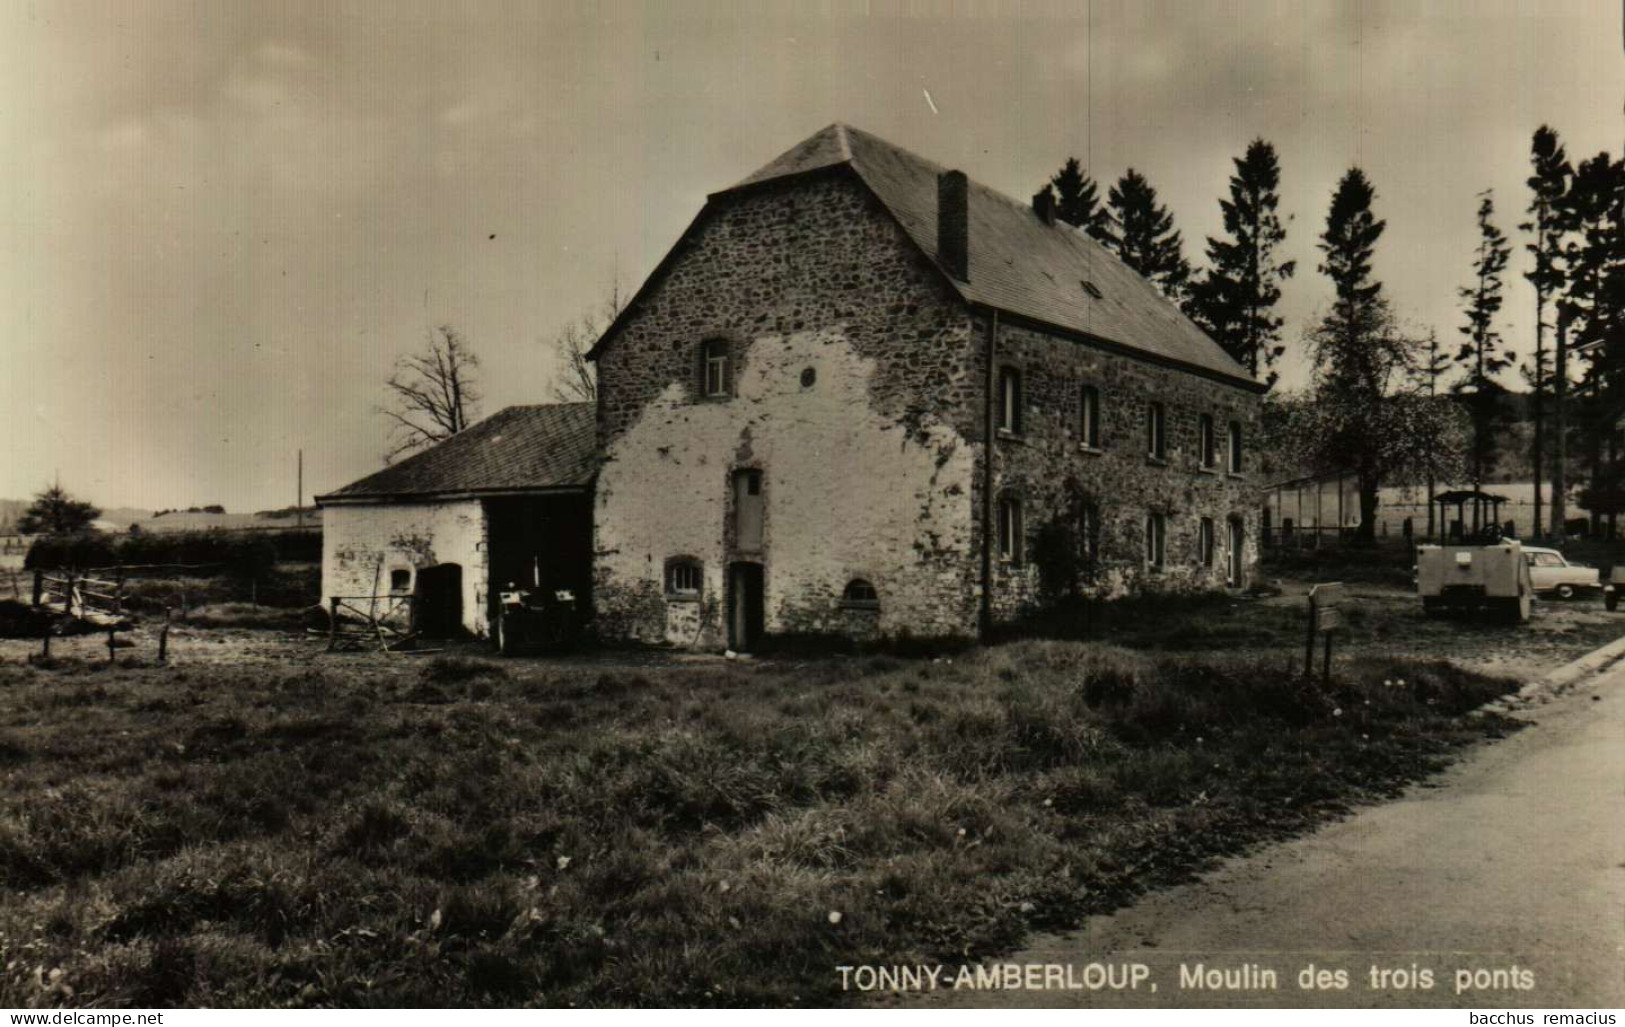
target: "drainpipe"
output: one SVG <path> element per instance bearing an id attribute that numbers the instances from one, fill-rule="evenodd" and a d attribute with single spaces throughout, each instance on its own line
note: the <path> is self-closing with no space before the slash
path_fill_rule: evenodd
<path id="1" fill-rule="evenodd" d="M 997 309 L 992 309 L 986 343 L 985 372 L 984 474 L 982 502 L 983 533 L 981 555 L 981 599 L 979 619 L 980 634 L 984 642 L 990 637 L 993 625 L 992 588 L 993 582 L 993 549 L 996 543 L 995 503 L 996 395 L 997 383 L 996 358 L 999 315 Z"/>

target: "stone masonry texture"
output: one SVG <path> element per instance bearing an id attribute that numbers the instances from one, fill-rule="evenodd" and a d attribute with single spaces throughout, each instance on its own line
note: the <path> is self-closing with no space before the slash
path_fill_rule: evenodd
<path id="1" fill-rule="evenodd" d="M 595 604 L 601 636 L 714 649 L 728 643 L 727 567 L 736 560 L 762 565 L 768 633 L 872 637 L 970 635 L 976 630 L 980 591 L 987 313 L 971 311 L 854 176 L 839 170 L 718 197 L 598 356 L 600 472 L 595 495 Z M 995 563 L 994 608 L 1001 619 L 1019 616 L 1046 596 L 1040 536 L 1051 537 L 1087 505 L 1099 514 L 1098 557 L 1062 583 L 1079 592 L 1112 595 L 1141 588 L 1183 590 L 1225 586 L 1230 519 L 1243 525 L 1244 567 L 1256 561 L 1258 507 L 1254 450 L 1259 400 L 1246 388 L 1008 321 L 1000 326 L 997 362 L 1020 370 L 1023 386 L 1022 433 L 993 441 L 997 494 L 1020 498 L 1025 530 L 1022 560 Z M 741 550 L 734 526 L 734 474 L 760 471 L 764 525 L 761 549 Z M 1199 468 L 1198 417 L 1210 413 L 1221 445 L 1229 422 L 1242 425 L 1245 458 L 1240 474 Z M 731 374 L 725 398 L 704 396 L 701 346 L 713 338 L 726 342 Z M 1081 448 L 1081 394 L 1086 383 L 1100 392 L 1102 444 L 1098 452 Z M 1144 406 L 1154 399 L 1166 407 L 1166 460 L 1148 458 Z M 1145 562 L 1145 516 L 1152 510 L 1166 518 L 1165 566 L 1154 573 Z M 704 586 L 697 595 L 667 595 L 669 566 L 678 560 L 700 564 Z M 843 590 L 858 577 L 878 590 L 878 610 L 843 601 Z M 1198 561 L 1198 526 L 1204 516 L 1214 523 L 1214 565 Z"/>

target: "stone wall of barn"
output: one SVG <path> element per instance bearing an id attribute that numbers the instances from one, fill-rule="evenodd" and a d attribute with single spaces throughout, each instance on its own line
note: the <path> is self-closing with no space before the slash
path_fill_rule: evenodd
<path id="1" fill-rule="evenodd" d="M 415 588 L 417 570 L 446 563 L 462 566 L 463 626 L 475 635 L 486 636 L 487 569 L 486 520 L 482 504 L 476 500 L 466 501 L 363 505 L 336 504 L 323 507 L 322 596 L 362 596 L 390 593 L 394 572 L 405 572 L 406 592 Z"/>
<path id="2" fill-rule="evenodd" d="M 976 341 L 962 304 L 884 210 L 849 175 L 835 174 L 722 199 L 598 359 L 600 469 L 595 504 L 595 606 L 602 636 L 710 648 L 727 644 L 725 573 L 733 559 L 757 559 L 764 569 L 766 631 L 772 635 L 965 635 L 975 631 L 976 583 L 971 495 L 975 456 L 965 439 L 977 419 Z M 759 553 L 742 552 L 733 533 L 734 474 L 747 469 L 762 472 L 763 542 Z M 731 380 L 725 398 L 704 397 L 701 345 L 709 339 L 726 340 Z M 674 559 L 698 562 L 704 582 L 698 596 L 668 595 L 669 568 Z M 842 599 L 852 579 L 868 580 L 878 592 L 878 609 Z"/>
<path id="3" fill-rule="evenodd" d="M 1015 561 L 995 560 L 994 603 L 996 617 L 1007 619 L 1071 587 L 1084 594 L 1114 596 L 1138 589 L 1187 591 L 1227 586 L 1230 520 L 1242 525 L 1244 580 L 1258 560 L 1261 493 L 1258 477 L 1259 398 L 1248 389 L 1005 321 L 1000 327 L 996 363 L 1018 370 L 1022 387 L 1021 432 L 1000 432 L 996 444 L 996 494 L 1019 500 L 1024 526 L 1024 549 Z M 1083 446 L 1082 400 L 1085 385 L 1093 385 L 1100 398 L 1100 446 Z M 1160 462 L 1149 455 L 1146 408 L 1152 400 L 1163 403 L 1167 455 Z M 1147 564 L 1147 514 L 1162 513 L 1165 527 L 1164 567 L 1158 572 Z M 1203 468 L 1198 443 L 1200 415 L 1212 416 L 1220 452 L 1217 468 Z M 1243 462 L 1239 472 L 1227 467 L 1225 430 L 1232 420 L 1241 425 Z M 1082 544 L 1079 511 L 1087 506 L 1097 512 L 1097 542 L 1092 562 Z M 1215 532 L 1211 567 L 1199 560 L 1198 540 L 1202 518 L 1211 519 Z M 982 472 L 978 469 L 976 514 L 980 541 Z M 1072 553 L 1074 562 L 1056 558 L 1057 549 Z M 978 317 L 976 331 L 985 338 L 986 321 Z"/>

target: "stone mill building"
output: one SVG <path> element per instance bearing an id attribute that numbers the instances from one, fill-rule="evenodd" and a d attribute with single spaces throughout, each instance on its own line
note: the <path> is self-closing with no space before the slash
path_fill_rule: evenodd
<path id="1" fill-rule="evenodd" d="M 489 467 L 457 482 L 469 552 L 513 550 L 495 531 L 490 502 L 590 503 L 590 517 L 555 516 L 548 530 L 527 533 L 533 563 L 583 568 L 599 635 L 607 640 L 749 650 L 770 636 L 968 636 L 1068 594 L 1243 587 L 1257 554 L 1259 495 L 1254 444 L 1262 386 L 1147 282 L 1084 233 L 1056 220 L 1046 206 L 1019 203 L 861 130 L 832 124 L 732 187 L 715 192 L 592 351 L 599 386 L 590 454 L 581 432 L 559 432 L 547 473 Z M 418 565 L 358 513 L 330 524 L 326 566 Z M 383 496 L 394 528 L 446 499 L 411 494 L 410 486 Z M 477 566 L 461 585 L 472 607 L 485 608 L 494 580 Z M 530 489 L 482 501 L 486 477 Z"/>

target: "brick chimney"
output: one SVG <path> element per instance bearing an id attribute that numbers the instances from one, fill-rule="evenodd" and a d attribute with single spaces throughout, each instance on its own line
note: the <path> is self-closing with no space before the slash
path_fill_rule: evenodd
<path id="1" fill-rule="evenodd" d="M 937 258 L 942 267 L 955 278 L 961 281 L 968 281 L 968 178 L 962 171 L 952 170 L 938 175 Z"/>
<path id="2" fill-rule="evenodd" d="M 1033 195 L 1032 208 L 1043 223 L 1047 225 L 1053 225 L 1055 218 L 1055 197 L 1051 188 L 1047 186 Z"/>

